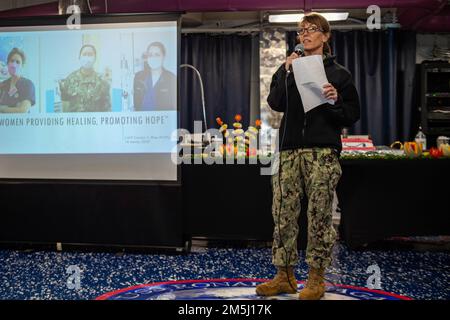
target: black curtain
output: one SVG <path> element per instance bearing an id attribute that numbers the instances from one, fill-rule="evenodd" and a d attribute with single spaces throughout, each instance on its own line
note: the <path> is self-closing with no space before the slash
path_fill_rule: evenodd
<path id="1" fill-rule="evenodd" d="M 208 128 L 217 127 L 215 118 L 220 117 L 231 126 L 235 114 L 241 114 L 244 129 L 248 126 L 250 114 L 250 93 L 252 46 L 252 35 L 221 35 L 199 34 L 182 35 L 181 52 L 181 64 L 190 64 L 198 69 L 203 79 L 205 95 L 206 115 Z M 193 132 L 194 120 L 203 121 L 203 113 L 202 109 L 200 85 L 197 78 L 192 69 L 182 68 L 180 72 L 180 97 L 181 101 L 180 120 L 181 127 Z"/>
<path id="2" fill-rule="evenodd" d="M 415 119 L 414 114 L 417 110 L 415 95 L 415 65 L 416 33 L 409 31 L 391 29 L 380 31 L 366 31 L 362 30 L 350 31 L 333 31 L 331 42 L 332 54 L 336 55 L 336 61 L 346 67 L 351 72 L 360 97 L 361 105 L 361 118 L 349 132 L 356 134 L 370 134 L 376 145 L 388 145 L 396 140 L 410 140 L 417 125 L 412 123 Z M 287 37 L 288 47 L 291 52 L 296 44 L 296 32 L 288 32 Z"/>

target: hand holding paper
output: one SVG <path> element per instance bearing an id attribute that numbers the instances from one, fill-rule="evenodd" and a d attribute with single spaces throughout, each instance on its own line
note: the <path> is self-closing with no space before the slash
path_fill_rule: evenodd
<path id="1" fill-rule="evenodd" d="M 335 101 L 337 101 L 338 96 L 337 95 L 337 91 L 331 83 L 328 83 L 323 86 L 323 89 L 324 87 L 323 93 L 327 99 L 331 99 Z"/>

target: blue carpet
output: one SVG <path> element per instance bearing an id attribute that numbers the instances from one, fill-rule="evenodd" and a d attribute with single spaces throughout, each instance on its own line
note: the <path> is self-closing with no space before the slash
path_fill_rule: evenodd
<path id="1" fill-rule="evenodd" d="M 272 278 L 276 270 L 271 264 L 271 252 L 270 248 L 256 249 L 232 249 L 210 248 L 184 255 L 91 253 L 34 251 L 29 253 L 7 250 L 0 251 L 0 299 L 94 299 L 104 293 L 140 284 L 175 280 L 233 278 Z M 327 272 L 327 280 L 337 284 L 365 287 L 370 274 L 366 273 L 367 267 L 375 263 L 381 268 L 381 290 L 407 296 L 416 299 L 450 299 L 450 254 L 445 252 L 387 251 L 352 251 L 338 243 L 334 249 L 334 262 Z M 68 289 L 67 280 L 70 275 L 65 272 L 70 265 L 77 265 L 81 270 L 80 289 Z M 301 250 L 299 263 L 296 270 L 297 280 L 304 280 L 307 274 L 307 267 L 304 261 L 304 252 Z"/>

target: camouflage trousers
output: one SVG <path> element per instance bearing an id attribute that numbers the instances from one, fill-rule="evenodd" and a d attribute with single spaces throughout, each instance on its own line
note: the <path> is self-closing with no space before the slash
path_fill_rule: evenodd
<path id="1" fill-rule="evenodd" d="M 272 252 L 272 263 L 279 267 L 296 265 L 298 258 L 297 242 L 298 230 L 298 220 L 300 212 L 300 201 L 305 195 L 308 200 L 307 216 L 308 220 L 308 238 L 306 254 L 306 262 L 310 267 L 319 268 L 327 268 L 331 263 L 331 255 L 336 236 L 336 232 L 332 224 L 332 207 L 335 189 L 342 173 L 337 154 L 329 148 L 304 149 L 288 150 L 280 152 L 280 166 L 278 172 L 272 176 L 273 196 L 272 214 L 274 221 L 274 228 Z M 280 200 L 282 196 L 281 209 L 280 211 Z"/>

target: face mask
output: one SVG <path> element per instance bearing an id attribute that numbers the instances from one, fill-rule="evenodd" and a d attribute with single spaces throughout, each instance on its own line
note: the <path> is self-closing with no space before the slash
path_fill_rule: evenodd
<path id="1" fill-rule="evenodd" d="M 157 69 L 161 67 L 162 65 L 162 58 L 158 57 L 151 57 L 147 59 L 147 62 L 151 69 Z"/>
<path id="2" fill-rule="evenodd" d="M 92 69 L 94 64 L 94 57 L 88 56 L 81 56 L 80 59 L 80 63 L 82 68 L 87 69 Z"/>
<path id="3" fill-rule="evenodd" d="M 8 71 L 11 76 L 20 76 L 21 72 L 21 65 L 16 63 L 17 62 L 13 62 L 8 64 Z"/>

